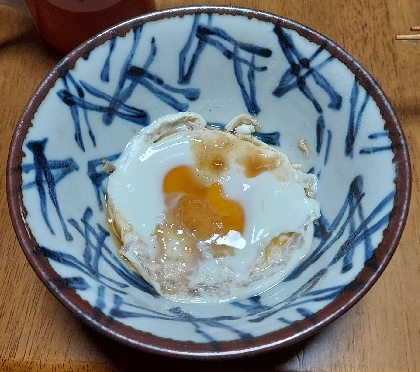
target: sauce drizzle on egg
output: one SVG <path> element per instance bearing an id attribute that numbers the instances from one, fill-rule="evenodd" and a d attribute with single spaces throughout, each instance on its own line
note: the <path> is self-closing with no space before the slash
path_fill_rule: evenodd
<path id="1" fill-rule="evenodd" d="M 253 144 L 245 141 L 232 135 L 228 136 L 224 133 L 215 131 L 204 139 L 196 140 L 192 144 L 192 149 L 195 155 L 197 168 L 202 172 L 206 172 L 214 177 L 220 176 L 227 172 L 230 164 L 229 157 L 233 157 L 237 164 L 242 167 L 244 174 L 247 178 L 254 178 L 264 172 L 276 170 L 279 165 L 279 159 L 276 153 L 264 151 Z"/>

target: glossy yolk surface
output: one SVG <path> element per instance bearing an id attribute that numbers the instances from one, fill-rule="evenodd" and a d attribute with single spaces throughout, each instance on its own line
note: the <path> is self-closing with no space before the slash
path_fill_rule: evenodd
<path id="1" fill-rule="evenodd" d="M 167 198 L 171 199 L 170 195 L 180 195 L 172 209 L 179 224 L 186 229 L 199 240 L 204 240 L 209 239 L 216 234 L 220 236 L 226 235 L 230 230 L 234 230 L 243 233 L 245 220 L 243 208 L 238 202 L 228 199 L 223 195 L 222 186 L 218 183 L 214 183 L 207 187 L 200 180 L 194 173 L 192 169 L 186 166 L 179 166 L 169 171 L 166 175 L 163 182 L 163 190 Z"/>

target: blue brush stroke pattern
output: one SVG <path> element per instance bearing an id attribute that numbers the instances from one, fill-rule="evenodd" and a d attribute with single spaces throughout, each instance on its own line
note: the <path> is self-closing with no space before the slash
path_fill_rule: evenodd
<path id="1" fill-rule="evenodd" d="M 265 143 L 274 146 L 280 146 L 280 133 L 279 131 L 269 132 L 261 132 L 257 131 L 253 133 L 253 135 L 260 140 Z M 206 124 L 211 128 L 219 129 L 220 130 L 224 130 L 226 124 L 213 122 L 210 122 Z"/>
<path id="2" fill-rule="evenodd" d="M 190 88 L 184 89 L 171 86 L 165 83 L 161 77 L 149 72 L 143 68 L 135 66 L 131 66 L 127 72 L 127 78 L 133 82 L 133 90 L 137 84 L 141 85 L 146 88 L 158 98 L 176 110 L 183 112 L 188 110 L 189 104 L 186 102 L 180 102 L 174 95 L 179 95 L 183 96 L 190 101 L 194 101 L 198 99 L 200 93 L 200 89 Z"/>
<path id="3" fill-rule="evenodd" d="M 280 97 L 294 89 L 299 89 L 303 94 L 312 104 L 318 113 L 322 114 L 323 110 L 307 82 L 310 77 L 317 85 L 323 89 L 330 99 L 329 108 L 335 110 L 340 110 L 342 103 L 342 97 L 319 71 L 327 64 L 333 61 L 333 57 L 329 55 L 322 62 L 317 65 L 313 66 L 312 63 L 317 56 L 324 50 L 322 44 L 313 55 L 309 57 L 304 57 L 294 44 L 291 37 L 285 31 L 281 26 L 275 25 L 274 32 L 276 35 L 280 46 L 288 62 L 290 67 L 282 76 L 277 87 L 273 92 L 273 96 Z"/>
<path id="4" fill-rule="evenodd" d="M 143 66 L 137 66 L 133 64 L 133 59 L 138 48 L 143 27 L 139 27 L 134 30 L 133 44 L 122 66 L 117 86 L 112 96 L 82 80 L 76 81 L 69 71 L 62 79 L 64 87 L 56 93 L 60 99 L 70 110 L 75 132 L 75 140 L 81 150 L 85 152 L 85 146 L 82 136 L 82 122 L 86 124 L 93 147 L 96 147 L 96 139 L 91 127 L 88 112 L 102 113 L 102 123 L 107 126 L 111 125 L 116 117 L 138 125 L 145 126 L 150 123 L 149 112 L 126 103 L 132 97 L 135 90 L 140 86 L 146 89 L 164 103 L 178 111 L 187 111 L 189 107 L 188 102 L 182 101 L 181 98 L 191 101 L 197 100 L 200 94 L 200 90 L 196 88 L 181 88 L 165 83 L 163 79 L 149 70 L 158 52 L 154 37 L 151 39 L 149 55 Z M 115 46 L 115 38 L 109 44 L 109 51 L 100 73 L 100 80 L 106 83 L 110 82 L 110 72 L 113 53 L 116 53 Z M 94 102 L 102 101 L 102 105 Z"/>
<path id="5" fill-rule="evenodd" d="M 366 147 L 362 148 L 359 152 L 359 154 L 364 155 L 369 155 L 374 153 L 388 151 L 392 151 L 392 149 L 391 145 L 385 144 L 387 145 L 379 145 Z M 379 132 L 377 133 L 373 133 L 368 136 L 368 139 L 376 142 L 382 140 L 380 139 L 384 139 L 388 140 L 389 136 L 389 132 Z"/>
<path id="6" fill-rule="evenodd" d="M 104 198 L 106 193 L 105 189 L 104 182 L 109 175 L 102 171 L 103 162 L 103 158 L 99 159 L 95 159 L 88 161 L 88 176 L 92 183 L 95 193 L 97 199 L 98 207 L 101 212 L 104 210 Z M 120 153 L 104 157 L 107 161 L 112 162 L 116 160 L 120 155 Z"/>
<path id="7" fill-rule="evenodd" d="M 103 285 L 99 285 L 98 288 L 97 294 L 97 298 L 94 306 L 95 308 L 96 309 L 102 312 L 103 312 L 106 307 L 105 295 L 106 287 Z"/>
<path id="8" fill-rule="evenodd" d="M 109 82 L 110 80 L 110 63 L 116 44 L 117 40 L 118 39 L 114 38 L 110 40 L 109 45 L 109 51 L 100 75 L 101 81 L 105 82 Z"/>
<path id="9" fill-rule="evenodd" d="M 362 243 L 365 245 L 365 260 L 369 259 L 373 253 L 373 247 L 371 241 L 371 235 L 382 228 L 388 223 L 390 210 L 389 205 L 393 203 L 394 192 L 390 193 L 380 201 L 380 202 L 366 218 L 365 213 L 362 203 L 362 200 L 365 195 L 363 188 L 363 176 L 356 176 L 351 184 L 347 196 L 339 212 L 330 224 L 323 215 L 315 224 L 315 237 L 320 238 L 320 243 L 284 280 L 289 281 L 297 278 L 323 255 L 328 252 L 329 248 L 343 236 L 347 230 L 347 237 L 341 247 L 338 254 L 331 260 L 331 264 L 336 264 L 340 259 L 344 257 L 342 264 L 342 273 L 346 272 L 351 269 L 353 257 L 356 247 Z"/>
<path id="10" fill-rule="evenodd" d="M 58 182 L 71 173 L 78 170 L 79 168 L 75 161 L 71 158 L 60 160 L 48 160 L 45 153 L 48 137 L 38 141 L 29 141 L 26 146 L 33 154 L 33 164 L 22 164 L 22 172 L 27 173 L 34 171 L 35 181 L 22 185 L 22 190 L 33 187 L 36 187 L 39 197 L 41 213 L 46 224 L 51 234 L 56 235 L 50 223 L 47 205 L 48 207 L 47 193 L 50 201 L 53 205 L 63 230 L 66 240 L 70 242 L 73 238 L 69 232 L 60 209 L 56 188 Z"/>
<path id="11" fill-rule="evenodd" d="M 88 207 L 84 212 L 80 225 L 75 219 L 70 219 L 69 222 L 75 229 L 85 240 L 85 247 L 83 253 L 84 262 L 79 263 L 79 267 L 88 271 L 90 275 L 99 281 L 105 277 L 100 273 L 99 266 L 99 261 L 102 260 L 115 272 L 124 280 L 124 284 L 117 282 L 110 278 L 105 278 L 110 282 L 117 285 L 122 288 L 126 288 L 130 285 L 154 296 L 157 296 L 155 290 L 139 276 L 130 270 L 115 257 L 115 253 L 109 248 L 105 241 L 111 234 L 99 223 L 95 227 L 90 224 L 93 214 L 92 208 Z M 70 261 L 70 254 L 66 256 Z M 75 258 L 73 262 L 78 262 Z"/>
<path id="12" fill-rule="evenodd" d="M 219 349 L 219 343 L 212 335 L 213 331 L 207 331 L 204 329 L 208 328 L 211 330 L 219 328 L 233 333 L 240 339 L 245 341 L 253 337 L 250 333 L 244 332 L 236 328 L 224 323 L 235 320 L 240 318 L 235 316 L 196 317 L 185 311 L 180 307 L 169 308 L 167 313 L 157 311 L 124 301 L 122 297 L 118 295 L 114 295 L 114 305 L 110 312 L 111 315 L 116 318 L 144 318 L 154 320 L 165 320 L 173 322 L 184 323 L 192 325 L 196 333 L 202 336 L 203 340 L 209 343 L 217 350 Z"/>
<path id="13" fill-rule="evenodd" d="M 80 84 L 76 82 L 71 73 L 67 73 L 62 79 L 65 89 L 57 93 L 60 99 L 69 107 L 74 126 L 74 138 L 79 147 L 85 152 L 85 148 L 82 136 L 81 122 L 78 102 L 83 102 L 84 100 L 85 94 Z M 96 139 L 93 133 L 87 113 L 87 111 L 92 107 L 85 105 L 80 105 L 82 117 L 84 118 L 90 139 L 91 139 L 93 145 L 96 146 Z M 73 95 L 71 92 L 73 89 L 75 92 Z"/>
<path id="14" fill-rule="evenodd" d="M 71 288 L 77 290 L 81 290 L 83 291 L 88 290 L 91 288 L 90 284 L 86 281 L 84 277 L 80 276 L 75 276 L 73 277 L 66 277 L 51 281 L 54 285 L 56 287 L 61 289 L 64 288 Z M 36 252 L 39 253 L 38 249 Z"/>
<path id="15" fill-rule="evenodd" d="M 120 108 L 126 107 L 125 103 L 131 96 L 134 89 L 131 84 L 126 88 L 124 89 L 127 80 L 126 73 L 131 64 L 141 38 L 142 28 L 141 26 L 133 30 L 134 35 L 133 42 L 131 49 L 126 57 L 120 72 L 118 83 L 113 96 L 105 99 L 109 102 L 109 109 L 103 114 L 102 119 L 105 125 L 110 125 Z M 135 123 L 143 126 L 149 124 L 149 116 L 144 110 L 136 109 L 140 113 L 139 118 L 141 120 Z M 115 52 L 114 49 L 110 49 L 109 55 Z M 126 116 L 122 116 L 124 119 L 129 120 Z"/>
<path id="16" fill-rule="evenodd" d="M 361 123 L 361 119 L 368 102 L 369 96 L 367 92 L 363 90 L 362 103 L 359 108 L 359 97 L 362 93 L 360 93 L 361 88 L 359 86 L 359 82 L 355 81 L 352 89 L 350 101 L 350 114 L 349 118 L 348 129 L 345 141 L 345 155 L 352 158 L 354 154 L 354 147 L 357 136 L 358 135 Z"/>
<path id="17" fill-rule="evenodd" d="M 325 126 L 325 121 L 323 115 L 319 115 L 319 116 L 316 123 L 316 151 L 318 155 L 319 155 L 322 149 L 323 142 L 324 138 Z"/>
<path id="18" fill-rule="evenodd" d="M 369 139 L 376 139 L 390 136 L 388 132 L 379 132 L 377 133 L 373 133 L 368 136 Z"/>
<path id="19" fill-rule="evenodd" d="M 256 57 L 268 58 L 273 54 L 270 49 L 254 44 L 239 42 L 225 31 L 223 29 L 211 26 L 211 17 L 209 17 L 207 24 L 199 23 L 200 15 L 196 15 L 189 35 L 186 42 L 180 53 L 179 60 L 179 77 L 178 81 L 183 84 L 189 84 L 201 55 L 206 46 L 211 46 L 221 53 L 225 58 L 233 62 L 233 70 L 243 99 L 248 113 L 257 115 L 261 110 L 256 100 L 256 73 L 266 71 L 267 66 L 256 66 Z M 190 53 L 191 55 L 189 63 L 187 57 Z"/>
<path id="20" fill-rule="evenodd" d="M 319 64 L 315 60 L 324 50 L 324 45 L 319 46 L 315 52 L 309 57 L 304 56 L 294 44 L 291 36 L 285 31 L 283 27 L 277 25 L 273 28 L 281 49 L 290 67 L 284 72 L 279 81 L 278 85 L 273 92 L 274 96 L 280 98 L 292 90 L 297 89 L 310 101 L 318 114 L 316 125 L 316 152 L 320 155 L 324 141 L 325 128 L 324 109 L 316 98 L 309 83 L 313 82 L 323 90 L 328 95 L 329 99 L 328 108 L 336 111 L 341 109 L 342 105 L 342 97 L 321 73 L 322 68 L 333 61 L 333 57 L 328 54 Z M 325 166 L 328 160 L 332 137 L 330 130 L 327 134 L 327 147 L 324 159 Z"/>
<path id="21" fill-rule="evenodd" d="M 327 132 L 327 142 L 325 154 L 324 159 L 324 166 L 326 166 L 328 162 L 330 154 L 331 145 L 332 141 L 332 132 L 333 131 L 329 130 Z"/>
<path id="22" fill-rule="evenodd" d="M 111 118 L 119 117 L 129 122 L 144 126 L 150 123 L 148 114 L 145 111 L 126 104 L 120 99 L 110 96 L 98 89 L 83 81 L 76 82 L 69 71 L 62 79 L 64 83 L 65 89 L 60 90 L 57 94 L 63 103 L 69 107 L 73 121 L 75 133 L 75 140 L 81 150 L 85 151 L 85 145 L 82 137 L 81 116 L 88 129 L 92 144 L 96 147 L 96 140 L 90 124 L 88 113 L 89 111 L 103 113 L 103 123 L 110 126 Z M 98 104 L 88 100 L 87 95 L 100 100 L 104 101 L 104 104 Z M 123 99 L 127 100 L 130 97 L 124 96 Z M 75 89 L 77 94 L 71 93 Z"/>
<path id="23" fill-rule="evenodd" d="M 270 317 L 275 316 L 280 312 L 286 309 L 294 308 L 297 313 L 304 317 L 304 314 L 312 315 L 312 312 L 307 307 L 313 302 L 320 302 L 332 300 L 342 293 L 346 286 L 344 285 L 333 286 L 319 290 L 315 290 L 314 288 L 326 273 L 328 269 L 322 269 L 311 278 L 286 299 L 271 305 L 262 304 L 262 298 L 260 295 L 254 296 L 244 301 L 231 302 L 231 305 L 243 309 L 249 318 L 248 321 L 254 323 L 259 323 Z M 292 324 L 293 320 L 289 320 L 283 317 L 279 317 L 278 320 L 286 325 Z"/>
<path id="24" fill-rule="evenodd" d="M 65 278 L 67 284 L 72 288 L 80 290 L 86 290 L 91 287 L 86 281 L 83 276 L 89 278 L 98 284 L 116 293 L 127 294 L 126 289 L 130 287 L 137 288 L 146 293 L 154 297 L 158 297 L 158 295 L 151 286 L 138 275 L 130 270 L 116 257 L 114 252 L 109 248 L 105 241 L 111 234 L 99 223 L 94 226 L 90 223 L 93 216 L 93 210 L 88 206 L 79 222 L 73 219 L 69 219 L 69 223 L 83 238 L 85 242 L 82 261 L 70 253 L 61 252 L 45 247 L 37 246 L 35 250 L 36 254 L 44 256 L 50 260 L 78 270 L 82 276 L 78 277 Z M 110 271 L 117 274 L 120 280 L 115 279 L 102 273 L 100 267 L 100 262 L 108 267 Z"/>
<path id="25" fill-rule="evenodd" d="M 389 146 L 385 146 L 369 147 L 361 149 L 359 152 L 361 155 L 372 154 L 378 152 L 388 151 L 392 150 L 392 149 L 390 145 Z"/>

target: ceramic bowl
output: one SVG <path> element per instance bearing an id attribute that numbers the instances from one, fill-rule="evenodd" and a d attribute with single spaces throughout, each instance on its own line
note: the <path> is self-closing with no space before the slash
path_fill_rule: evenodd
<path id="1" fill-rule="evenodd" d="M 345 312 L 365 294 L 384 270 L 397 246 L 407 217 L 411 180 L 409 158 L 403 133 L 395 113 L 379 86 L 357 61 L 332 41 L 301 24 L 270 14 L 240 8 L 207 6 L 181 8 L 151 13 L 123 23 L 100 34 L 73 51 L 52 70 L 32 96 L 19 121 L 11 145 L 8 167 L 8 193 L 11 218 L 25 255 L 44 284 L 75 315 L 101 333 L 136 348 L 172 356 L 204 358 L 219 358 L 252 354 L 292 344 L 316 332 Z M 234 116 L 246 112 L 256 115 L 263 129 L 256 135 L 264 141 L 278 147 L 305 170 L 318 176 L 318 193 L 322 215 L 316 224 L 312 250 L 287 277 L 270 290 L 246 299 L 217 304 L 187 304 L 172 302 L 161 297 L 140 277 L 129 270 L 116 254 L 117 246 L 109 231 L 104 206 L 104 196 L 107 177 L 101 170 L 102 159 L 115 160 L 135 133 L 160 116 L 187 110 L 198 112 L 212 125 L 222 127 Z M 305 139 L 311 152 L 306 158 L 296 143 Z"/>

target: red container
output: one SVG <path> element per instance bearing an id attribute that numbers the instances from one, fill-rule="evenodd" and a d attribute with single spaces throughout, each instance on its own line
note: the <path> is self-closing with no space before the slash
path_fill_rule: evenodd
<path id="1" fill-rule="evenodd" d="M 45 41 L 49 45 L 61 54 L 66 54 L 80 44 L 96 34 L 120 22 L 151 11 L 155 10 L 155 5 L 154 0 L 25 0 L 27 6 L 30 12 L 36 26 L 40 34 Z"/>

